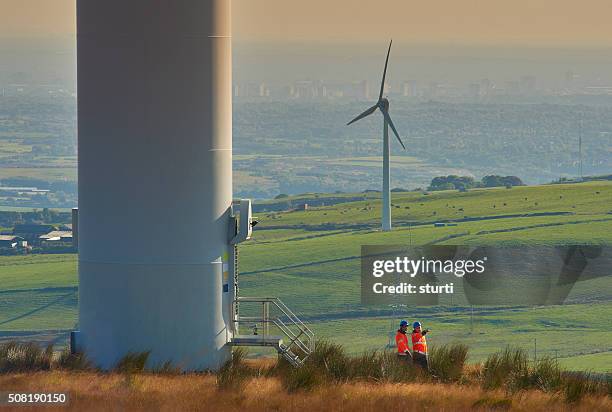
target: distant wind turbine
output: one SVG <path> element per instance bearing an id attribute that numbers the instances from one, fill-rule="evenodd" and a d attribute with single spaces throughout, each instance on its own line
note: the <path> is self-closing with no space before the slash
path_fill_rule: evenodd
<path id="1" fill-rule="evenodd" d="M 581 111 L 580 115 L 579 130 L 579 162 L 580 182 L 584 181 L 583 170 L 583 149 L 582 151 L 583 145 L 583 114 Z"/>
<path id="2" fill-rule="evenodd" d="M 390 192 L 390 148 L 388 128 L 390 126 L 402 147 L 406 149 L 389 114 L 389 100 L 383 96 L 384 91 L 386 74 L 387 70 L 392 43 L 391 39 L 388 51 L 385 64 L 378 102 L 373 106 L 358 116 L 346 125 L 350 125 L 368 116 L 373 113 L 379 108 L 384 118 L 383 139 L 383 197 L 382 220 L 382 231 L 391 231 L 391 215 Z"/>

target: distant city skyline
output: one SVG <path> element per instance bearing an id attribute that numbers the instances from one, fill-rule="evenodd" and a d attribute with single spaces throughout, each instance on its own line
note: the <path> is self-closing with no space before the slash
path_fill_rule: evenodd
<path id="1" fill-rule="evenodd" d="M 282 43 L 295 42 L 318 43 L 374 43 L 392 37 L 399 42 L 412 43 L 508 45 L 529 46 L 598 47 L 612 47 L 612 27 L 609 23 L 610 3 L 606 0 L 588 0 L 581 2 L 570 0 L 522 0 L 506 1 L 462 0 L 439 0 L 435 2 L 413 2 L 401 0 L 387 0 L 383 9 L 370 2 L 350 0 L 312 0 L 302 3 L 280 0 L 233 0 L 234 37 L 237 42 L 263 42 Z M 0 0 L 0 38 L 23 37 L 71 36 L 75 34 L 75 0 Z"/>
<path id="2" fill-rule="evenodd" d="M 312 97 L 345 98 L 365 98 L 367 85 L 374 84 L 381 69 L 381 61 L 390 37 L 394 38 L 394 50 L 390 72 L 390 91 L 396 95 L 423 97 L 526 95 L 609 94 L 612 87 L 612 40 L 612 28 L 602 22 L 608 16 L 604 1 L 588 0 L 589 6 L 580 7 L 563 0 L 553 3 L 548 0 L 517 0 L 510 9 L 496 2 L 440 0 L 433 5 L 391 0 L 386 3 L 387 16 L 380 19 L 374 6 L 353 0 L 353 7 L 342 9 L 348 0 L 337 0 L 327 6 L 320 0 L 312 0 L 307 7 L 299 3 L 275 0 L 234 0 L 234 97 L 250 96 L 300 98 Z M 13 84 L 55 85 L 72 93 L 76 87 L 75 0 L 0 0 L 0 88 L 11 94 Z M 546 33 L 534 29 L 533 19 L 540 21 Z M 550 34 L 556 41 L 541 45 Z M 458 22 L 448 22 L 452 13 Z M 314 89 L 307 81 L 319 84 Z"/>
<path id="3" fill-rule="evenodd" d="M 555 96 L 580 94 L 597 95 L 612 93 L 612 55 L 605 49 L 516 48 L 482 47 L 413 46 L 400 44 L 397 48 L 386 91 L 396 96 L 430 98 L 444 97 Z M 384 51 L 384 45 L 342 47 L 337 45 L 281 47 L 259 45 L 251 47 L 239 44 L 234 49 L 234 97 L 307 98 L 368 98 L 370 86 L 379 80 L 372 73 L 380 70 L 380 57 Z M 0 39 L 0 92 L 10 94 L 20 89 L 29 90 L 36 88 L 59 90 L 73 94 L 76 89 L 76 52 L 74 39 L 55 41 L 49 39 L 19 40 Z"/>

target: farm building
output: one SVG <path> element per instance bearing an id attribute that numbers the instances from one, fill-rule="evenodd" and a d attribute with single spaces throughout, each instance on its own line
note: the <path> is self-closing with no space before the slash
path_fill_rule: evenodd
<path id="1" fill-rule="evenodd" d="M 10 235 L 0 235 L 0 248 L 10 248 L 27 247 L 27 241 L 23 238 L 18 236 Z"/>
<path id="2" fill-rule="evenodd" d="M 46 224 L 18 224 L 14 227 L 12 235 L 21 237 L 28 241 L 32 245 L 38 244 L 40 241 L 40 236 L 44 235 L 58 229 L 55 226 Z"/>
<path id="3" fill-rule="evenodd" d="M 63 231 L 73 231 L 72 224 L 62 224 L 59 228 L 58 230 Z"/>
<path id="4" fill-rule="evenodd" d="M 37 237 L 55 230 L 58 228 L 52 225 L 42 224 L 18 224 L 14 226 L 13 235 L 20 236 L 27 238 L 32 236 Z"/>
<path id="5" fill-rule="evenodd" d="M 39 236 L 40 243 L 72 243 L 73 237 L 71 231 L 52 231 L 43 235 Z"/>

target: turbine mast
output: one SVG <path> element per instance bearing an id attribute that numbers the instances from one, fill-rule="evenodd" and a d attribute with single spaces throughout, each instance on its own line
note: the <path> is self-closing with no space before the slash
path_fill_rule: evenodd
<path id="1" fill-rule="evenodd" d="M 583 172 L 583 155 L 582 151 L 583 129 L 583 116 L 582 111 L 580 115 L 579 130 L 579 163 L 580 179 L 581 183 L 584 179 Z"/>
<path id="2" fill-rule="evenodd" d="M 383 197 L 382 210 L 382 231 L 391 231 L 391 206 L 390 201 L 391 197 L 390 188 L 390 153 L 389 130 L 389 124 L 386 117 L 384 118 L 383 149 L 383 188 L 382 193 Z"/>
<path id="3" fill-rule="evenodd" d="M 379 96 L 377 103 L 346 124 L 350 125 L 372 114 L 378 109 L 383 116 L 384 127 L 383 130 L 383 179 L 382 202 L 382 231 L 391 231 L 391 203 L 390 180 L 390 153 L 389 130 L 390 127 L 403 149 L 407 150 L 389 114 L 389 102 L 387 98 L 383 97 L 384 93 L 384 88 L 392 43 L 392 39 L 387 52 Z"/>

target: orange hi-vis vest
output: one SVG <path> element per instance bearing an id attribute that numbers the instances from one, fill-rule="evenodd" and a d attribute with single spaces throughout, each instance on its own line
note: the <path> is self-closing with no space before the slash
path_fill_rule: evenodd
<path id="1" fill-rule="evenodd" d="M 400 355 L 407 355 L 407 351 L 409 352 L 410 349 L 408 343 L 408 338 L 406 334 L 398 330 L 395 338 L 399 356 Z"/>
<path id="2" fill-rule="evenodd" d="M 420 333 L 416 332 L 413 332 L 411 336 L 412 337 L 413 351 L 414 352 L 423 354 L 427 355 L 427 345 L 425 336 Z"/>

